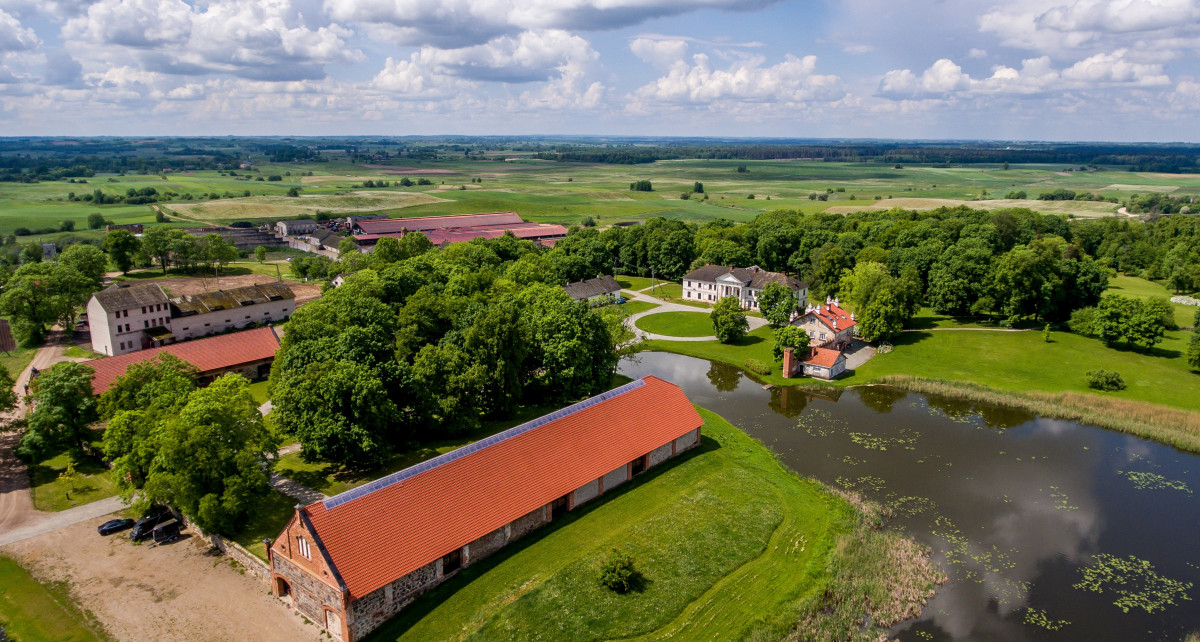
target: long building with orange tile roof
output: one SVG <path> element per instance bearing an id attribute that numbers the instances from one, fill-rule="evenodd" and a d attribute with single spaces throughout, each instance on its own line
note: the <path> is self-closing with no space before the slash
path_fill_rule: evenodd
<path id="1" fill-rule="evenodd" d="M 701 417 L 677 385 L 649 376 L 344 493 L 298 508 L 287 526 L 268 547 L 273 592 L 341 642 L 358 641 L 426 591 L 511 542 L 700 443 Z"/>

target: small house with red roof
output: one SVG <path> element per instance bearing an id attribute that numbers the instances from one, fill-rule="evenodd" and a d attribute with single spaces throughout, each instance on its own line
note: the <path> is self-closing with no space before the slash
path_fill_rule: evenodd
<path id="1" fill-rule="evenodd" d="M 827 298 L 824 305 L 808 306 L 803 314 L 794 320 L 792 324 L 801 327 L 809 334 L 811 345 L 819 347 L 836 346 L 843 346 L 849 343 L 855 334 L 854 327 L 858 324 L 854 314 L 848 312 L 841 307 L 837 298 Z"/>
<path id="2" fill-rule="evenodd" d="M 783 375 L 786 379 L 799 374 L 827 380 L 833 380 L 845 372 L 847 365 L 847 359 L 842 351 L 826 348 L 812 347 L 800 355 L 796 355 L 791 348 L 785 349 L 783 363 Z"/>
<path id="3" fill-rule="evenodd" d="M 352 642 L 363 638 L 422 594 L 513 541 L 700 443 L 702 419 L 679 387 L 653 376 L 646 377 L 333 497 L 297 508 L 293 518 L 267 547 L 273 592 L 337 640 Z"/>

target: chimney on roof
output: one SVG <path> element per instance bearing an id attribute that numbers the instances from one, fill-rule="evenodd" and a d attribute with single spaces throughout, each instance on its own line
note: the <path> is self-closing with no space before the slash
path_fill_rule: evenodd
<path id="1" fill-rule="evenodd" d="M 852 321 L 856 320 L 855 314 L 853 313 L 851 313 L 850 318 Z"/>
<path id="2" fill-rule="evenodd" d="M 826 302 L 825 303 L 827 307 L 830 303 L 831 303 L 832 299 L 831 297 L 827 296 L 826 298 Z"/>
<path id="3" fill-rule="evenodd" d="M 840 307 L 840 302 L 838 297 L 834 297 L 833 300 L 833 305 L 839 307 Z"/>

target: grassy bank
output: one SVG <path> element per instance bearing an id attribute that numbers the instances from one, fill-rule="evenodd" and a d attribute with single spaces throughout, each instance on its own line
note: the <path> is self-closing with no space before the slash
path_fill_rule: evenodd
<path id="1" fill-rule="evenodd" d="M 812 481 L 802 479 L 784 469 L 766 448 L 712 413 L 701 409 L 705 438 L 701 447 L 578 509 L 561 520 L 517 542 L 422 597 L 370 637 L 374 640 L 547 639 L 740 639 L 752 636 L 785 637 L 802 619 L 834 617 L 864 636 L 880 632 L 862 623 L 865 613 L 886 627 L 889 615 L 872 607 L 852 613 L 838 605 L 862 606 L 862 600 L 843 592 L 857 590 L 841 581 L 843 564 L 870 564 L 853 569 L 883 593 L 869 593 L 872 605 L 893 603 L 894 587 L 921 585 L 913 594 L 928 596 L 937 577 L 923 552 L 901 572 L 850 553 L 858 540 L 878 542 L 872 533 L 861 532 L 854 509 Z M 621 596 L 603 589 L 598 582 L 599 565 L 613 548 L 631 554 L 648 581 L 643 589 Z"/>
<path id="2" fill-rule="evenodd" d="M 274 539 L 295 512 L 296 499 L 272 489 L 256 508 L 249 523 L 230 539 L 260 558 L 266 561 L 266 549 L 263 539 Z"/>
<path id="3" fill-rule="evenodd" d="M 0 626 L 9 639 L 34 642 L 103 640 L 108 639 L 101 625 L 89 614 L 79 609 L 70 598 L 64 583 L 41 584 L 12 559 L 0 555 Z"/>
<path id="4" fill-rule="evenodd" d="M 1081 422 L 1154 440 L 1190 452 L 1200 453 L 1200 412 L 1191 411 L 1093 394 L 1070 392 L 1051 393 L 1031 391 L 1020 392 L 1002 391 L 971 383 L 935 380 L 903 375 L 889 375 L 877 379 L 878 383 L 891 385 L 912 391 L 1022 408 L 1043 416 Z"/>

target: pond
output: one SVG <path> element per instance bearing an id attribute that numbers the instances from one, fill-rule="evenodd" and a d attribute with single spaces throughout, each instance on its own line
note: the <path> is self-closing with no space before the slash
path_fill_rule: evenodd
<path id="1" fill-rule="evenodd" d="M 621 364 L 620 373 L 632 377 L 655 375 L 680 385 L 695 404 L 711 409 L 773 449 L 790 468 L 830 485 L 851 489 L 897 510 L 888 527 L 899 528 L 933 549 L 935 560 L 951 578 L 926 606 L 922 617 L 897 625 L 890 634 L 901 640 L 1179 640 L 1200 627 L 1200 458 L 1142 439 L 1077 423 L 1044 418 L 1019 410 L 922 395 L 884 387 L 860 387 L 824 398 L 795 388 L 766 389 L 733 366 L 672 354 L 649 351 Z"/>

